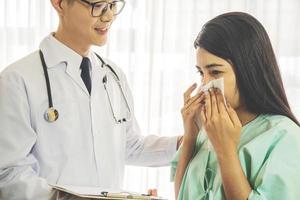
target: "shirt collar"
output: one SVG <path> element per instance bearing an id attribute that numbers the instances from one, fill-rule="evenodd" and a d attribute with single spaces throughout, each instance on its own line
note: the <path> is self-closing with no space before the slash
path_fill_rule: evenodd
<path id="1" fill-rule="evenodd" d="M 81 62 L 82 62 L 82 56 L 77 53 L 73 50 L 61 42 L 56 39 L 53 35 L 54 34 L 50 34 L 50 35 L 43 39 L 43 40 L 40 45 L 40 48 L 44 55 L 45 62 L 48 68 L 50 68 L 56 66 L 61 63 L 66 63 L 66 67 L 71 66 L 78 69 L 79 70 Z M 91 51 L 90 51 L 87 56 L 90 60 L 92 56 L 92 55 Z"/>

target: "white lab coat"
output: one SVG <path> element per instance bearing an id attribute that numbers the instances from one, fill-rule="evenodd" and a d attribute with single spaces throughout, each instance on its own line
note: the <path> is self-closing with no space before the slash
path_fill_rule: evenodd
<path id="1" fill-rule="evenodd" d="M 90 96 L 80 76 L 80 65 L 82 57 L 58 41 L 51 35 L 43 40 L 40 47 L 44 55 L 48 70 L 51 86 L 54 107 L 59 111 L 59 117 L 57 121 L 50 123 L 44 120 L 44 113 L 48 106 L 48 99 L 44 75 L 38 51 L 34 52 L 6 68 L 0 76 L 0 199 L 47 199 L 51 189 L 47 183 L 107 187 L 122 187 L 125 164 L 148 166 L 157 166 L 168 165 L 176 150 L 176 136 L 172 138 L 151 136 L 144 137 L 140 134 L 140 130 L 134 115 L 133 100 L 123 72 L 112 63 L 106 60 L 118 74 L 132 113 L 132 119 L 128 122 L 121 124 L 116 124 L 112 116 L 105 91 L 101 80 L 106 73 L 107 68 L 101 68 L 101 61 L 92 53 L 88 54 L 92 64 L 92 91 Z M 112 95 L 114 105 L 121 105 L 116 108 L 120 113 L 124 113 L 126 108 L 118 95 Z M 112 94 L 116 93 L 114 87 Z"/>

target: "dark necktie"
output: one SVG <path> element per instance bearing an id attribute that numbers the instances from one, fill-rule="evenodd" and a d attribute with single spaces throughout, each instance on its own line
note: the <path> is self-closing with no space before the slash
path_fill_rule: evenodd
<path id="1" fill-rule="evenodd" d="M 84 56 L 80 66 L 81 70 L 81 77 L 83 81 L 84 82 L 86 87 L 89 92 L 90 95 L 91 93 L 91 84 L 90 71 L 91 63 L 89 59 L 90 58 L 85 57 Z"/>

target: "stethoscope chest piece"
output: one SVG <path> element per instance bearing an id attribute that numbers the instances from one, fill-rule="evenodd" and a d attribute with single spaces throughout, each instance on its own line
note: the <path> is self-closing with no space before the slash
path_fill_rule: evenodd
<path id="1" fill-rule="evenodd" d="M 57 110 L 52 107 L 51 107 L 47 109 L 44 114 L 44 117 L 47 122 L 53 122 L 57 120 L 59 116 L 59 114 Z"/>

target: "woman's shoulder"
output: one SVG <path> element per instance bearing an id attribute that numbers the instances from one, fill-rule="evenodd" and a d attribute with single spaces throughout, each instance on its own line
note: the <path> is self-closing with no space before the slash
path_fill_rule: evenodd
<path id="1" fill-rule="evenodd" d="M 257 122 L 257 126 L 252 126 L 252 132 L 256 128 L 261 128 L 258 134 L 241 147 L 239 153 L 239 157 L 247 177 L 253 187 L 254 191 L 263 190 L 265 196 L 272 196 L 273 192 L 277 192 L 273 188 L 280 188 L 280 196 L 287 196 L 287 194 L 296 191 L 294 184 L 300 181 L 299 171 L 300 169 L 300 160 L 296 158 L 300 157 L 300 129 L 298 125 L 289 118 L 281 115 L 265 115 L 260 117 L 259 121 Z M 247 131 L 250 133 L 251 129 Z"/>
<path id="2" fill-rule="evenodd" d="M 254 153 L 254 154 L 258 153 L 262 155 L 265 153 L 268 154 L 274 149 L 280 146 L 286 145 L 290 147 L 285 151 L 291 151 L 294 147 L 296 148 L 300 147 L 300 127 L 293 121 L 289 118 L 285 116 L 279 115 L 260 115 L 257 119 L 246 127 L 243 128 L 240 145 L 240 150 L 245 150 L 251 154 Z"/>
<path id="3" fill-rule="evenodd" d="M 292 120 L 288 117 L 283 115 L 278 115 L 264 114 L 266 115 L 261 115 L 261 116 L 264 121 L 269 123 L 274 126 L 278 125 L 287 124 L 293 125 L 297 126 L 297 124 Z"/>
<path id="4" fill-rule="evenodd" d="M 300 146 L 300 127 L 292 120 L 288 117 L 280 115 L 271 115 L 265 117 L 267 122 L 269 123 L 269 130 L 268 128 L 267 133 L 269 132 L 273 133 L 274 137 L 279 138 L 281 138 L 281 140 L 285 140 L 290 141 L 288 140 L 293 140 L 293 142 L 298 142 Z"/>
<path id="5" fill-rule="evenodd" d="M 281 115 L 263 115 L 262 118 L 262 123 L 264 123 L 266 132 L 274 132 L 275 136 L 277 134 L 282 134 L 287 136 L 294 135 L 298 137 L 300 137 L 300 127 L 292 120 L 289 117 Z"/>
<path id="6" fill-rule="evenodd" d="M 265 139 L 269 137 L 275 137 L 281 135 L 291 136 L 293 135 L 300 138 L 300 127 L 293 121 L 289 118 L 285 116 L 281 115 L 260 115 L 255 120 L 244 127 L 243 126 L 242 137 L 244 140 L 248 140 L 248 141 L 257 138 L 263 138 Z"/>

